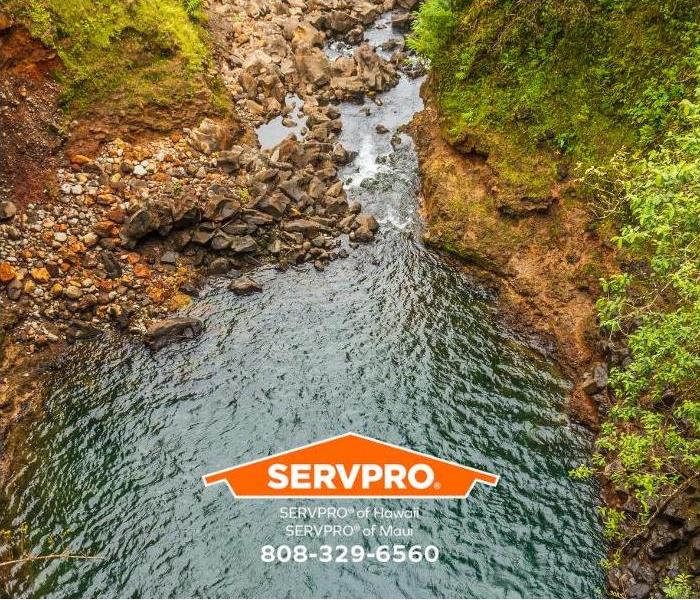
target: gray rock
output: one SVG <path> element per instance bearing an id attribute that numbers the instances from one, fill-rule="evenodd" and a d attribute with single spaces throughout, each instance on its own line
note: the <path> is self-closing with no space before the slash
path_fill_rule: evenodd
<path id="1" fill-rule="evenodd" d="M 145 342 L 152 350 L 158 350 L 172 343 L 189 339 L 193 339 L 201 335 L 204 330 L 204 325 L 199 319 L 183 317 L 162 320 L 152 323 L 148 328 L 145 335 Z"/>
<path id="2" fill-rule="evenodd" d="M 246 276 L 242 276 L 232 281 L 228 288 L 229 290 L 234 292 L 237 295 L 248 295 L 253 293 L 262 292 L 262 286 L 250 277 Z"/>
<path id="3" fill-rule="evenodd" d="M 251 236 L 246 235 L 244 236 L 232 236 L 229 248 L 233 253 L 239 254 L 256 252 L 257 248 L 255 241 Z"/>
<path id="4" fill-rule="evenodd" d="M 113 279 L 122 276 L 122 268 L 120 264 L 112 253 L 106 250 L 101 252 L 100 257 L 104 265 L 108 277 Z"/>
<path id="5" fill-rule="evenodd" d="M 210 242 L 210 241 L 214 235 L 213 231 L 201 228 L 199 228 L 193 233 L 191 241 L 196 244 L 205 245 Z"/>
<path id="6" fill-rule="evenodd" d="M 593 368 L 592 372 L 585 376 L 582 383 L 582 388 L 587 394 L 592 395 L 599 393 L 606 389 L 608 384 L 608 374 L 607 367 L 603 364 L 598 364 Z"/>
<path id="7" fill-rule="evenodd" d="M 229 248 L 231 244 L 232 238 L 228 235 L 222 231 L 218 231 L 211 240 L 211 249 L 219 251 Z"/>
<path id="8" fill-rule="evenodd" d="M 627 593 L 627 597 L 632 598 L 640 598 L 642 599 L 649 598 L 651 589 L 650 585 L 640 582 L 635 582 L 629 586 Z"/>
<path id="9" fill-rule="evenodd" d="M 102 330 L 88 322 L 76 319 L 73 319 L 69 321 L 68 327 L 65 333 L 68 341 L 73 341 L 93 339 L 99 336 L 103 333 Z"/>
<path id="10" fill-rule="evenodd" d="M 9 300 L 15 301 L 19 300 L 22 294 L 22 285 L 21 281 L 15 278 L 8 283 L 6 289 Z"/>
<path id="11" fill-rule="evenodd" d="M 175 251 L 167 251 L 161 255 L 160 260 L 161 263 L 175 265 L 177 261 L 178 255 Z"/>
<path id="12" fill-rule="evenodd" d="M 222 275 L 228 273 L 232 267 L 231 260 L 225 257 L 217 257 L 210 263 L 208 268 L 208 272 L 213 275 Z"/>
<path id="13" fill-rule="evenodd" d="M 228 128 L 207 118 L 205 118 L 199 126 L 190 133 L 189 142 L 194 148 L 205 154 L 211 154 L 214 152 L 229 149 L 231 146 L 231 133 Z"/>

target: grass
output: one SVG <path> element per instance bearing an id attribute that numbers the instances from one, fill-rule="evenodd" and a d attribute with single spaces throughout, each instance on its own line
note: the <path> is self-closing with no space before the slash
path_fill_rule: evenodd
<path id="1" fill-rule="evenodd" d="M 200 0 L 4 0 L 2 6 L 28 27 L 32 34 L 57 52 L 66 68 L 58 76 L 63 86 L 62 102 L 71 115 L 82 115 L 101 102 L 109 100 L 113 109 L 149 106 L 163 107 L 174 106 L 192 97 L 200 90 L 211 85 L 205 76 L 210 59 L 205 32 L 200 23 L 203 16 Z"/>

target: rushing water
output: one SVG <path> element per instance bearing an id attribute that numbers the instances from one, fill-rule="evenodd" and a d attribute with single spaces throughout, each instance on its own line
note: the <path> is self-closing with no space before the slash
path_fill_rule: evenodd
<path id="1" fill-rule="evenodd" d="M 134 340 L 120 338 L 79 346 L 53 378 L 41 419 L 20 424 L 13 432 L 13 471 L 0 499 L 7 504 L 0 526 L 29 525 L 30 547 L 46 548 L 48 537 L 66 530 L 69 549 L 104 556 L 100 561 L 59 560 L 7 569 L 7 591 L 13 595 L 112 596 L 236 596 L 279 597 L 592 596 L 603 586 L 598 563 L 604 551 L 594 507 L 596 493 L 591 485 L 571 482 L 566 472 L 590 453 L 590 436 L 564 416 L 568 384 L 553 367 L 511 339 L 496 321 L 489 299 L 419 243 L 417 159 L 410 138 L 402 134 L 391 146 L 391 135 L 421 107 L 417 84 L 404 78 L 398 87 L 382 96 L 383 105 L 343 105 L 343 143 L 360 154 L 344 173 L 350 195 L 379 217 L 382 227 L 376 243 L 356 249 L 322 273 L 308 267 L 281 273 L 265 268 L 254 274 L 265 286 L 262 294 L 240 299 L 225 290 L 225 281 L 214 281 L 188 312 L 203 319 L 207 328 L 202 338 L 153 353 Z M 477 486 L 468 500 L 301 502 L 233 499 L 223 485 L 205 489 L 200 478 L 203 474 L 351 430 L 501 475 L 497 488 Z M 422 509 L 411 538 L 287 539 L 278 509 L 287 506 L 379 506 Z M 263 564 L 259 556 L 263 544 L 364 543 L 375 547 L 381 543 L 434 544 L 442 551 L 438 563 Z M 373 131 L 378 122 L 392 131 L 382 137 Z"/>

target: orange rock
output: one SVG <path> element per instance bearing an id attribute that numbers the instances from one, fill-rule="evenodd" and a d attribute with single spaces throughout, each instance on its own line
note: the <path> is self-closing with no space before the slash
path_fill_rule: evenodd
<path id="1" fill-rule="evenodd" d="M 68 272 L 71 268 L 71 267 L 70 263 L 66 262 L 61 262 L 60 266 L 60 270 L 64 273 Z"/>
<path id="2" fill-rule="evenodd" d="M 70 157 L 70 161 L 75 164 L 80 165 L 84 165 L 88 164 L 92 162 L 92 159 L 84 155 L 80 154 L 72 154 Z"/>
<path id="3" fill-rule="evenodd" d="M 113 194 L 109 193 L 99 194 L 97 197 L 97 201 L 99 204 L 109 206 L 118 202 L 119 198 Z"/>
<path id="4" fill-rule="evenodd" d="M 114 223 L 110 220 L 107 220 L 96 223 L 93 227 L 93 231 L 101 237 L 113 237 L 117 235 L 118 231 L 115 227 Z"/>
<path id="5" fill-rule="evenodd" d="M 57 282 L 52 285 L 50 292 L 53 297 L 60 297 L 63 291 L 63 286 L 59 283 Z"/>
<path id="6" fill-rule="evenodd" d="M 2 262 L 0 265 L 0 282 L 6 283 L 13 280 L 17 277 L 17 273 L 13 266 L 6 262 Z"/>
<path id="7" fill-rule="evenodd" d="M 151 270 L 146 264 L 142 263 L 136 263 L 133 267 L 134 276 L 145 279 L 150 278 L 151 274 Z"/>
<path id="8" fill-rule="evenodd" d="M 151 301 L 156 304 L 160 304 L 164 301 L 165 297 L 165 293 L 163 289 L 152 287 L 148 290 L 147 294 Z"/>
<path id="9" fill-rule="evenodd" d="M 51 277 L 47 269 L 43 267 L 38 267 L 31 270 L 31 276 L 33 280 L 39 283 L 47 283 L 51 278 Z"/>
<path id="10" fill-rule="evenodd" d="M 113 208 L 105 214 L 106 218 L 115 223 L 121 224 L 125 221 L 126 217 L 125 213 L 122 209 L 118 208 Z"/>
<path id="11" fill-rule="evenodd" d="M 140 261 L 141 257 L 138 253 L 132 252 L 131 252 L 126 255 L 126 259 L 130 264 L 134 265 L 138 263 Z"/>
<path id="12" fill-rule="evenodd" d="M 83 254 L 86 250 L 86 248 L 84 244 L 77 240 L 73 240 L 69 245 L 69 248 L 72 253 L 77 254 Z"/>
<path id="13" fill-rule="evenodd" d="M 189 295 L 181 293 L 175 293 L 168 303 L 168 308 L 174 311 L 182 308 L 190 304 L 192 299 Z"/>

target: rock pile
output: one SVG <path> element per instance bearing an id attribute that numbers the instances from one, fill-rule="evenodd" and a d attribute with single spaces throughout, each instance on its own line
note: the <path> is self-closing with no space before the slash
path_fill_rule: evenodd
<path id="1" fill-rule="evenodd" d="M 399 81 L 398 67 L 406 62 L 401 39 L 394 60 L 388 61 L 362 40 L 364 28 L 396 3 L 392 0 L 355 2 L 347 0 L 218 0 L 210 3 L 211 25 L 219 50 L 220 73 L 236 104 L 236 112 L 224 123 L 206 119 L 196 128 L 140 145 L 114 139 L 94 159 L 75 152 L 71 164 L 57 171 L 54 197 L 41 204 L 30 204 L 21 210 L 9 201 L 0 202 L 0 310 L 18 324 L 17 337 L 37 344 L 94 337 L 104 322 L 143 333 L 147 322 L 160 318 L 189 302 L 203 273 L 219 275 L 273 261 L 280 269 L 308 261 L 321 271 L 331 261 L 348 256 L 339 239 L 346 234 L 351 244 L 372 242 L 379 224 L 357 204 L 349 204 L 337 171 L 354 156 L 337 141 L 342 125 L 335 103 L 385 91 Z M 302 98 L 306 124 L 301 141 L 292 134 L 271 150 L 261 150 L 251 128 L 279 115 L 289 118 L 285 98 L 292 92 Z M 330 61 L 322 48 L 330 35 L 358 45 L 352 54 Z M 259 290 L 255 281 L 245 278 L 234 281 L 233 292 L 247 293 Z M 152 331 L 146 336 L 156 348 L 159 338 Z M 412 0 L 401 0 L 407 10 Z"/>

